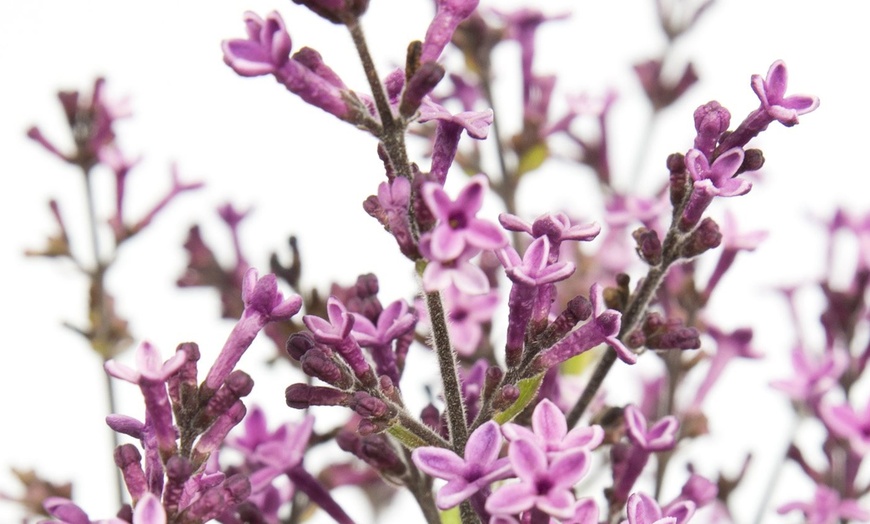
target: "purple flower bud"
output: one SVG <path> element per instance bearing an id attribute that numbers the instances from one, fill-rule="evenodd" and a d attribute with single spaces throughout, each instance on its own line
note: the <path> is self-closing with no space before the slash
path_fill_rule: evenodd
<path id="1" fill-rule="evenodd" d="M 340 366 L 335 362 L 331 355 L 319 348 L 314 348 L 304 354 L 301 360 L 302 370 L 308 375 L 319 379 L 327 383 L 340 389 L 347 390 L 351 389 L 353 385 L 353 377 L 342 370 Z"/>
<path id="2" fill-rule="evenodd" d="M 519 397 L 520 392 L 518 387 L 514 385 L 509 384 L 503 386 L 497 390 L 493 398 L 492 404 L 494 409 L 498 411 L 506 409 L 512 405 Z"/>
<path id="3" fill-rule="evenodd" d="M 697 108 L 694 113 L 694 119 L 697 135 L 694 141 L 694 148 L 702 152 L 707 159 L 710 160 L 720 137 L 727 130 L 730 123 L 730 112 L 716 101 L 711 101 Z"/>
<path id="4" fill-rule="evenodd" d="M 295 360 L 300 361 L 306 352 L 315 347 L 316 343 L 311 333 L 302 331 L 292 334 L 287 340 L 285 348 L 289 355 Z"/>
<path id="5" fill-rule="evenodd" d="M 164 488 L 163 497 L 164 508 L 170 513 L 175 513 L 180 506 L 185 484 L 192 474 L 194 470 L 193 464 L 187 459 L 176 454 L 168 460 L 165 467 L 166 470 L 167 482 Z"/>
<path id="6" fill-rule="evenodd" d="M 127 489 L 130 494 L 134 504 L 147 492 L 147 481 L 141 463 L 141 455 L 137 448 L 131 444 L 124 444 L 117 447 L 114 452 L 114 462 L 121 471 Z"/>
<path id="7" fill-rule="evenodd" d="M 423 63 L 414 73 L 408 81 L 402 95 L 401 101 L 399 107 L 399 111 L 402 116 L 406 118 L 411 118 L 420 107 L 424 97 L 430 93 L 445 75 L 445 68 L 433 61 Z"/>
<path id="8" fill-rule="evenodd" d="M 236 403 L 218 417 L 204 433 L 199 438 L 194 447 L 192 454 L 192 458 L 195 464 L 201 464 L 208 458 L 211 453 L 219 448 L 225 439 L 230 430 L 238 424 L 244 417 L 247 409 L 241 401 L 236 401 Z"/>
<path id="9" fill-rule="evenodd" d="M 366 12 L 370 0 L 293 0 L 295 4 L 303 5 L 326 20 L 336 24 L 346 24 L 356 19 Z"/>
<path id="10" fill-rule="evenodd" d="M 295 409 L 306 409 L 312 406 L 345 406 L 349 404 L 352 398 L 351 394 L 329 387 L 325 387 L 311 386 L 306 384 L 298 383 L 290 386 L 285 390 L 285 398 L 288 406 Z"/>
<path id="11" fill-rule="evenodd" d="M 680 251 L 681 258 L 692 258 L 719 246 L 722 240 L 722 235 L 716 222 L 709 217 L 705 217 L 701 222 L 689 236 L 685 241 Z"/>
<path id="12" fill-rule="evenodd" d="M 636 251 L 641 258 L 651 266 L 656 266 L 662 261 L 662 245 L 660 240 L 656 231 L 641 227 L 634 231 L 632 235 L 637 244 Z"/>
<path id="13" fill-rule="evenodd" d="M 362 417 L 367 418 L 379 419 L 390 415 L 390 408 L 385 402 L 362 391 L 354 393 L 349 406 Z"/>
<path id="14" fill-rule="evenodd" d="M 479 0 L 437 0 L 436 4 L 437 8 L 436 14 L 427 30 L 420 58 L 421 63 L 437 60 L 448 43 L 459 24 L 473 12 L 477 7 Z"/>

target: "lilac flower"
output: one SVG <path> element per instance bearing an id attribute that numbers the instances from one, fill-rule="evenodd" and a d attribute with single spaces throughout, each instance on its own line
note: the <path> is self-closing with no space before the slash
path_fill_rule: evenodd
<path id="1" fill-rule="evenodd" d="M 361 348 L 351 334 L 356 319 L 336 297 L 332 296 L 327 301 L 327 308 L 328 321 L 313 315 L 307 315 L 303 317 L 303 322 L 312 333 L 316 341 L 333 347 L 349 365 L 357 377 L 368 385 L 373 385 L 377 382 L 373 371 L 363 355 Z"/>
<path id="2" fill-rule="evenodd" d="M 136 350 L 137 369 L 135 370 L 113 360 L 106 361 L 104 367 L 107 373 L 114 377 L 130 382 L 139 386 L 145 402 L 148 421 L 153 427 L 154 432 L 161 455 L 165 459 L 176 451 L 176 432 L 172 422 L 172 413 L 166 388 L 166 380 L 186 363 L 186 353 L 182 350 L 177 351 L 171 358 L 162 363 L 160 351 L 145 341 Z"/>
<path id="3" fill-rule="evenodd" d="M 471 258 L 478 254 L 479 250 L 472 246 L 468 246 L 454 259 L 441 261 L 432 258 L 431 247 L 431 236 L 427 235 L 420 239 L 420 250 L 424 257 L 431 258 L 423 272 L 422 279 L 423 289 L 427 292 L 440 291 L 454 285 L 461 292 L 471 295 L 480 295 L 490 291 L 489 279 L 480 267 L 470 262 Z"/>
<path id="4" fill-rule="evenodd" d="M 451 200 L 441 186 L 436 183 L 428 183 L 423 186 L 422 194 L 424 200 L 434 216 L 439 221 L 434 230 L 424 235 L 430 239 L 428 249 L 434 260 L 445 261 L 456 259 L 468 246 L 480 249 L 499 249 L 508 243 L 506 237 L 496 225 L 475 216 L 482 206 L 484 194 L 489 185 L 485 175 L 480 174 L 473 177 L 469 183 L 460 193 L 455 200 Z"/>
<path id="5" fill-rule="evenodd" d="M 532 416 L 532 430 L 515 423 L 506 423 L 502 428 L 502 432 L 509 441 L 524 439 L 533 443 L 539 448 L 545 451 L 549 460 L 553 460 L 559 455 L 565 452 L 577 449 L 590 451 L 594 449 L 602 442 L 604 435 L 601 426 L 595 425 L 588 427 L 578 427 L 568 430 L 564 413 L 550 400 L 544 399 L 536 406 Z"/>
<path id="6" fill-rule="evenodd" d="M 862 454 L 870 453 L 870 399 L 860 413 L 847 402 L 836 405 L 823 405 L 821 411 L 821 418 L 831 433 L 835 435 L 848 440 L 853 451 Z"/>
<path id="7" fill-rule="evenodd" d="M 434 477 L 449 481 L 436 494 L 436 505 L 441 509 L 448 509 L 457 505 L 493 482 L 510 476 L 510 465 L 507 458 L 498 459 L 502 441 L 502 437 L 497 423 L 492 420 L 478 427 L 469 437 L 465 449 L 465 458 L 460 457 L 452 451 L 446 449 L 428 446 L 415 449 L 412 454 L 413 461 L 422 471 Z"/>
<path id="8" fill-rule="evenodd" d="M 482 111 L 467 111 L 454 115 L 449 112 L 443 107 L 426 97 L 420 107 L 420 114 L 418 121 L 423 123 L 433 120 L 438 120 L 432 154 L 432 161 L 430 173 L 439 184 L 443 185 L 448 171 L 454 160 L 456 154 L 461 133 L 464 128 L 469 136 L 475 139 L 481 140 L 487 138 L 489 127 L 493 121 L 493 111 L 489 109 Z"/>
<path id="9" fill-rule="evenodd" d="M 429 26 L 424 40 L 420 58 L 421 62 L 435 61 L 439 58 L 443 50 L 450 41 L 454 32 L 460 23 L 470 15 L 477 7 L 480 0 L 436 0 L 436 14 Z"/>
<path id="10" fill-rule="evenodd" d="M 638 408 L 632 404 L 625 407 L 624 414 L 628 436 L 633 443 L 645 451 L 665 451 L 673 448 L 676 443 L 677 432 L 679 424 L 675 416 L 665 416 L 649 428 L 646 419 Z"/>
<path id="11" fill-rule="evenodd" d="M 546 452 L 533 442 L 521 438 L 512 442 L 507 453 L 515 474 L 521 479 L 519 483 L 508 484 L 499 488 L 486 500 L 486 510 L 495 515 L 512 515 L 535 508 L 559 519 L 569 519 L 573 514 L 576 500 L 571 488 L 586 474 L 589 466 L 589 459 L 587 450 L 578 448 L 559 454 L 552 462 L 548 461 Z"/>
<path id="12" fill-rule="evenodd" d="M 480 344 L 483 334 L 482 324 L 491 321 L 500 298 L 498 292 L 493 290 L 479 295 L 467 295 L 454 286 L 448 286 L 442 294 L 447 314 L 450 339 L 454 347 L 460 355 L 468 356 L 473 354 Z"/>
<path id="13" fill-rule="evenodd" d="M 568 240 L 579 241 L 590 241 L 597 237 L 601 230 L 600 224 L 594 223 L 583 225 L 572 225 L 570 219 L 567 214 L 560 212 L 558 213 L 547 213 L 540 216 L 531 223 L 524 221 L 517 216 L 506 213 L 500 214 L 498 218 L 501 225 L 507 230 L 526 232 L 536 239 L 545 236 L 549 239 L 549 261 L 552 265 L 557 260 L 561 243 Z"/>
<path id="14" fill-rule="evenodd" d="M 629 498 L 627 504 L 627 524 L 684 524 L 688 522 L 694 513 L 695 507 L 694 503 L 688 501 L 680 503 L 672 507 L 668 508 L 667 513 L 662 510 L 653 498 L 643 493 L 634 493 Z"/>
<path id="15" fill-rule="evenodd" d="M 702 214 L 712 201 L 715 196 L 730 197 L 746 194 L 752 187 L 751 181 L 735 177 L 744 160 L 744 153 L 742 148 L 736 147 L 728 150 L 717 158 L 711 165 L 702 152 L 696 149 L 692 149 L 685 155 L 685 165 L 694 182 L 693 189 L 689 201 L 686 205 L 680 221 L 680 229 L 687 232 L 700 221 Z"/>
<path id="16" fill-rule="evenodd" d="M 234 368 L 261 329 L 271 322 L 288 320 L 301 309 L 302 301 L 301 296 L 293 295 L 285 299 L 277 288 L 277 280 L 274 274 L 268 274 L 260 279 L 255 268 L 249 268 L 245 274 L 242 285 L 242 296 L 244 307 L 241 317 L 229 336 L 225 344 L 203 382 L 204 387 L 212 391 L 216 391 Z"/>
<path id="17" fill-rule="evenodd" d="M 865 522 L 870 518 L 870 512 L 860 507 L 857 501 L 849 499 L 843 500 L 835 490 L 817 483 L 813 502 L 791 502 L 783 505 L 776 510 L 780 514 L 785 514 L 795 510 L 803 512 L 806 524 L 833 524 L 850 520 Z"/>
<path id="18" fill-rule="evenodd" d="M 848 356 L 844 350 L 836 347 L 819 355 L 813 355 L 800 345 L 792 350 L 791 360 L 793 369 L 791 378 L 771 381 L 771 386 L 788 394 L 793 400 L 804 403 L 813 408 L 818 407 L 821 399 L 824 394 L 837 384 L 839 378 L 848 366 Z"/>
<path id="19" fill-rule="evenodd" d="M 396 360 L 396 356 L 392 348 L 392 342 L 414 328 L 417 318 L 413 311 L 409 311 L 408 303 L 398 299 L 385 308 L 380 314 L 375 325 L 366 317 L 358 313 L 352 313 L 355 319 L 351 333 L 361 346 L 370 348 L 377 368 L 378 375 L 388 375 L 395 385 L 399 380 L 399 373 Z"/>
<path id="20" fill-rule="evenodd" d="M 355 100 L 355 97 L 332 70 L 325 65 L 315 51 L 305 48 L 290 58 L 291 40 L 280 15 L 276 12 L 270 13 L 264 20 L 252 12 L 245 12 L 245 21 L 248 38 L 227 40 L 222 43 L 225 62 L 241 76 L 257 76 L 272 74 L 289 90 L 299 96 L 305 101 L 330 113 L 343 120 L 355 121 L 360 110 L 348 107 L 347 100 Z"/>
<path id="21" fill-rule="evenodd" d="M 246 458 L 253 463 L 263 466 L 250 475 L 252 492 L 258 492 L 271 485 L 272 481 L 281 474 L 300 465 L 312 433 L 314 418 L 307 415 L 300 423 L 293 425 L 286 425 L 286 430 L 276 433 L 268 440 L 261 442 Z"/>
<path id="22" fill-rule="evenodd" d="M 815 110 L 819 105 L 819 99 L 813 96 L 799 95 L 785 96 L 787 85 L 787 70 L 783 60 L 777 60 L 770 67 L 766 78 L 762 79 L 760 75 L 752 75 L 751 84 L 753 90 L 759 98 L 763 107 L 772 118 L 789 127 L 798 123 L 798 116 Z"/>

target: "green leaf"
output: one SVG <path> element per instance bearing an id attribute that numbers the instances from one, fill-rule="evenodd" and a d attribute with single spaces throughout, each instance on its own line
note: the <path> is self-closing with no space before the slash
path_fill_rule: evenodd
<path id="1" fill-rule="evenodd" d="M 600 353 L 597 347 L 593 349 L 582 353 L 563 362 L 560 366 L 561 373 L 567 375 L 580 375 L 594 362 L 599 359 Z"/>
<path id="2" fill-rule="evenodd" d="M 459 505 L 452 508 L 440 512 L 440 519 L 442 524 L 461 524 L 461 520 L 460 516 Z"/>
<path id="3" fill-rule="evenodd" d="M 537 144 L 536 144 L 527 150 L 520 159 L 517 171 L 519 176 L 521 176 L 540 167 L 549 156 L 549 151 L 546 143 L 542 142 Z"/>
<path id="4" fill-rule="evenodd" d="M 510 421 L 518 415 L 529 405 L 536 395 L 544 377 L 544 372 L 533 377 L 521 380 L 517 385 L 520 391 L 518 399 L 509 407 L 503 411 L 496 413 L 492 418 L 500 425 Z"/>
<path id="5" fill-rule="evenodd" d="M 415 434 L 400 424 L 394 424 L 387 429 L 388 433 L 399 441 L 402 445 L 411 450 L 418 448 L 416 447 L 427 446 L 426 442 Z"/>

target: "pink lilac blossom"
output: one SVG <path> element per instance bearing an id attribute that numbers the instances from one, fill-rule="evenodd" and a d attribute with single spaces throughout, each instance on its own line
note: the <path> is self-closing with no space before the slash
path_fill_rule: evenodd
<path id="1" fill-rule="evenodd" d="M 521 439 L 526 439 L 545 451 L 550 461 L 562 453 L 576 449 L 591 451 L 601 444 L 604 437 L 604 433 L 600 425 L 595 425 L 584 427 L 576 427 L 568 431 L 565 415 L 555 404 L 548 399 L 544 399 L 536 406 L 532 416 L 531 430 L 524 426 L 513 423 L 506 423 L 502 428 L 502 432 L 509 441 Z"/>
<path id="2" fill-rule="evenodd" d="M 507 458 L 498 459 L 503 439 L 498 424 L 492 420 L 478 427 L 469 437 L 465 449 L 465 458 L 460 457 L 452 451 L 446 449 L 433 447 L 421 447 L 414 450 L 411 456 L 414 462 L 424 473 L 449 481 L 436 493 L 436 504 L 441 510 L 453 507 L 493 482 L 510 476 L 510 465 Z"/>
<path id="3" fill-rule="evenodd" d="M 629 498 L 627 504 L 627 520 L 622 524 L 685 524 L 690 520 L 694 513 L 695 507 L 694 503 L 688 501 L 680 503 L 663 511 L 653 498 L 643 493 L 634 493 Z"/>

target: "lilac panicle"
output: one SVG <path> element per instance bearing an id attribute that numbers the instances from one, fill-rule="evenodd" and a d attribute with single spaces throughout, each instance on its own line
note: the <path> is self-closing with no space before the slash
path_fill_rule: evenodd
<path id="1" fill-rule="evenodd" d="M 551 400 L 544 399 L 536 406 L 532 416 L 532 429 L 513 423 L 507 423 L 502 427 L 502 432 L 509 441 L 514 441 L 522 438 L 532 442 L 546 453 L 550 461 L 562 453 L 576 449 L 593 450 L 601 443 L 604 437 L 602 426 L 595 425 L 588 427 L 576 427 L 568 431 L 565 415 Z"/>
<path id="2" fill-rule="evenodd" d="M 443 510 L 453 507 L 493 482 L 509 477 L 510 467 L 507 460 L 498 458 L 502 442 L 502 437 L 498 424 L 492 420 L 478 427 L 469 437 L 465 449 L 465 458 L 460 457 L 450 450 L 428 446 L 415 449 L 412 454 L 412 459 L 419 469 L 434 477 L 449 481 L 439 491 L 436 496 L 436 505 Z"/>
<path id="3" fill-rule="evenodd" d="M 301 309 L 302 298 L 295 294 L 285 299 L 278 290 L 276 276 L 270 273 L 259 279 L 257 270 L 251 267 L 244 275 L 242 296 L 244 304 L 244 309 L 240 319 L 230 334 L 224 346 L 207 375 L 203 383 L 204 387 L 212 393 L 221 386 L 259 332 L 268 322 L 288 320 Z"/>
<path id="4" fill-rule="evenodd" d="M 436 0 L 436 13 L 427 30 L 420 57 L 420 62 L 437 61 L 443 50 L 450 41 L 454 32 L 460 23 L 470 15 L 477 7 L 480 0 Z"/>
<path id="5" fill-rule="evenodd" d="M 520 482 L 501 486 L 486 501 L 486 510 L 495 515 L 512 515 L 535 508 L 558 519 L 569 519 L 573 514 L 576 500 L 572 490 L 573 485 L 584 477 L 589 468 L 589 456 L 587 451 L 579 448 L 564 452 L 549 461 L 545 451 L 531 441 L 522 438 L 511 442 L 508 452 L 510 463 Z"/>

